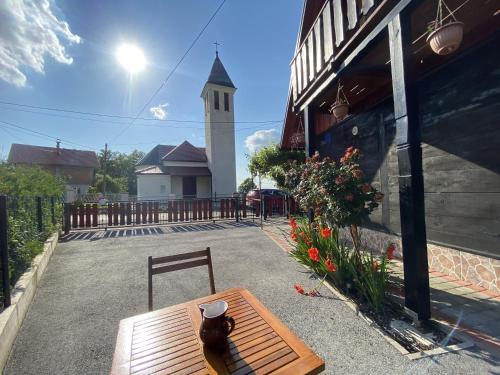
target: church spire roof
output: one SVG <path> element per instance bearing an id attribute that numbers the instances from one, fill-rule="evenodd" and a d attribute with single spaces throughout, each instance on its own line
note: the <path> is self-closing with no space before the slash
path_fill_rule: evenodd
<path id="1" fill-rule="evenodd" d="M 210 74 L 208 78 L 207 83 L 211 83 L 233 88 L 235 87 L 231 80 L 220 59 L 216 50 L 216 55 Z"/>

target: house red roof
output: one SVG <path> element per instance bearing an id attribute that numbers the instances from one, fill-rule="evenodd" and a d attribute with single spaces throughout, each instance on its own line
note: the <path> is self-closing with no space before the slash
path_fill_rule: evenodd
<path id="1" fill-rule="evenodd" d="M 71 149 L 59 148 L 49 147 L 21 144 L 12 144 L 8 158 L 8 162 L 15 164 L 53 165 L 86 167 L 93 168 L 99 167 L 99 162 L 96 153 L 92 151 L 87 151 Z"/>
<path id="2" fill-rule="evenodd" d="M 206 162 L 207 160 L 206 153 L 193 145 L 187 141 L 185 141 L 177 146 L 168 153 L 162 158 L 162 161 L 175 161 L 198 162 Z"/>

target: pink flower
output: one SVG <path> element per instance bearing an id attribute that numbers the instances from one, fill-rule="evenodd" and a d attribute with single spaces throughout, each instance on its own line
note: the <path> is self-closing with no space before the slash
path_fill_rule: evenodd
<path id="1" fill-rule="evenodd" d="M 350 194 L 345 195 L 345 197 L 344 197 L 347 202 L 351 202 L 355 199 L 354 198 L 353 194 L 349 193 Z"/>

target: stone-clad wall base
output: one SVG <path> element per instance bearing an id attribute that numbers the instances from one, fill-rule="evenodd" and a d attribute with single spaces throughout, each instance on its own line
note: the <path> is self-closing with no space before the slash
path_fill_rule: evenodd
<path id="1" fill-rule="evenodd" d="M 439 272 L 462 281 L 470 283 L 500 294 L 500 260 L 490 258 L 465 252 L 459 250 L 436 245 L 428 243 L 428 258 L 430 270 Z M 391 242 L 396 246 L 395 257 L 402 259 L 402 251 L 401 238 L 395 235 L 364 228 L 361 231 L 361 241 L 363 245 L 370 250 L 376 252 L 380 252 L 386 248 Z M 341 237 L 350 241 L 350 235 L 348 230 L 342 228 L 341 233 Z"/>

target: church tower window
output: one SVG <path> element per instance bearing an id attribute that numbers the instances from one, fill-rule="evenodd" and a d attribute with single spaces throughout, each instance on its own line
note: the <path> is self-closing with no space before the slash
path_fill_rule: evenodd
<path id="1" fill-rule="evenodd" d="M 219 110 L 219 92 L 216 90 L 214 90 L 214 108 L 217 110 Z"/>
<path id="2" fill-rule="evenodd" d="M 229 95 L 228 93 L 224 93 L 224 110 L 228 112 L 229 112 Z"/>

